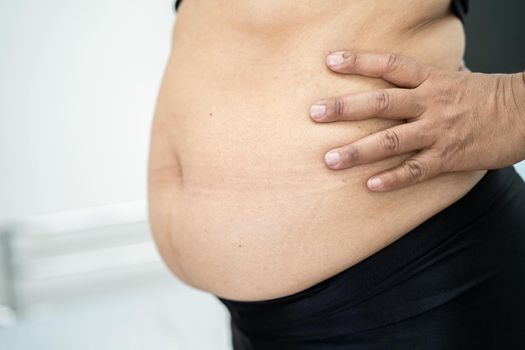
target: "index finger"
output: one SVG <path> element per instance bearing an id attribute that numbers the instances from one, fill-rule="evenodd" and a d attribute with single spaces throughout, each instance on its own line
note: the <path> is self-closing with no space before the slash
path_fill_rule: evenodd
<path id="1" fill-rule="evenodd" d="M 430 73 L 430 68 L 419 63 L 415 59 L 393 53 L 388 53 L 384 54 L 380 53 L 343 51 L 336 51 L 327 56 L 326 62 L 329 68 L 336 72 L 346 74 L 356 74 L 376 78 L 380 78 L 401 87 L 410 88 L 414 88 L 422 84 L 428 77 Z"/>

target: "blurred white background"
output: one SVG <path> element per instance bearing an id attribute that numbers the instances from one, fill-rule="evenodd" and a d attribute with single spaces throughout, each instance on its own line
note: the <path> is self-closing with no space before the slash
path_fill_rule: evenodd
<path id="1" fill-rule="evenodd" d="M 145 223 L 146 165 L 151 120 L 160 81 L 169 50 L 174 13 L 172 0 L 51 0 L 47 1 L 25 0 L 10 1 L 0 0 L 0 223 L 19 219 L 24 224 L 9 228 L 9 233 L 17 237 L 11 244 L 13 266 L 7 266 L 5 247 L 0 246 L 1 270 L 9 270 L 0 274 L 0 304 L 16 303 L 19 312 L 16 324 L 11 312 L 0 305 L 0 349 L 13 350 L 155 349 L 159 350 L 228 349 L 229 339 L 226 310 L 212 296 L 187 287 L 171 276 L 160 262 Z M 7 283 L 12 284 L 11 295 L 6 291 Z"/>
<path id="2" fill-rule="evenodd" d="M 111 349 L 203 349 L 229 349 L 228 319 L 224 308 L 212 297 L 183 285 L 171 276 L 159 261 L 147 229 L 145 208 L 146 188 L 146 163 L 151 119 L 160 80 L 169 49 L 171 27 L 174 21 L 173 0 L 92 0 L 0 1 L 0 223 L 17 219 L 26 224 L 4 228 L 11 240 L 0 244 L 4 272 L 0 276 L 0 305 L 10 303 L 19 309 L 16 321 L 10 310 L 0 306 L 0 348 L 12 350 Z M 516 166 L 524 176 L 525 163 Z M 5 245 L 10 245 L 12 252 L 6 252 Z"/>
<path id="3" fill-rule="evenodd" d="M 0 203 L 0 219 L 18 217 L 41 212 L 51 212 L 145 198 L 146 160 L 151 117 L 160 80 L 169 49 L 171 28 L 174 17 L 171 0 L 148 1 L 144 0 L 51 0 L 47 1 L 25 0 L 10 1 L 0 0 L 0 117 L 0 146 L 1 172 L 0 192 L 3 199 Z"/>

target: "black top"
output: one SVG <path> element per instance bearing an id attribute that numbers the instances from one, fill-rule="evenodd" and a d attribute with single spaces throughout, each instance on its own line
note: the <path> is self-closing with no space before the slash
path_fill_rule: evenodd
<path id="1" fill-rule="evenodd" d="M 452 3 L 451 3 L 454 13 L 463 21 L 466 14 L 467 14 L 469 6 L 469 0 L 452 0 Z M 175 5 L 175 10 L 177 10 L 182 1 L 183 0 L 176 0 Z"/>
<path id="2" fill-rule="evenodd" d="M 469 0 L 452 0 L 452 7 L 455 14 L 463 21 L 469 9 Z M 176 0 L 180 3 L 181 0 Z"/>

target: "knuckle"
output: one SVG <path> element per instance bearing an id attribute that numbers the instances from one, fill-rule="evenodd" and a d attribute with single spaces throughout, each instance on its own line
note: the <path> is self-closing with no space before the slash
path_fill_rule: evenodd
<path id="1" fill-rule="evenodd" d="M 428 98 L 426 94 L 419 89 L 421 88 L 416 88 L 412 96 L 412 100 L 414 111 L 418 116 L 422 116 L 427 110 L 431 104 L 432 100 Z"/>
<path id="2" fill-rule="evenodd" d="M 398 67 L 400 63 L 400 59 L 399 55 L 392 53 L 391 53 L 387 55 L 386 66 L 387 70 L 392 71 L 398 68 Z"/>
<path id="3" fill-rule="evenodd" d="M 437 156 L 435 157 L 439 157 L 439 159 L 435 159 L 440 161 L 440 169 L 443 171 L 457 171 L 455 162 L 451 158 L 450 149 L 446 148 L 442 148 L 444 149 L 438 149 L 437 152 Z"/>
<path id="4" fill-rule="evenodd" d="M 426 173 L 426 169 L 422 162 L 416 159 L 409 159 L 403 164 L 403 168 L 409 180 L 414 181 L 421 179 Z"/>
<path id="5" fill-rule="evenodd" d="M 357 147 L 355 146 L 348 146 L 347 151 L 346 149 L 347 157 L 348 161 L 352 164 L 355 164 L 359 161 L 360 157 L 360 153 Z"/>
<path id="6" fill-rule="evenodd" d="M 358 55 L 355 53 L 349 52 L 345 52 L 344 54 L 343 52 L 343 57 L 345 60 L 347 66 L 352 67 L 356 66 L 358 59 Z"/>
<path id="7" fill-rule="evenodd" d="M 345 102 L 343 98 L 341 97 L 336 97 L 334 101 L 334 111 L 337 116 L 341 117 L 344 115 L 345 109 Z"/>
<path id="8" fill-rule="evenodd" d="M 443 163 L 450 163 L 446 160 L 449 160 L 450 156 L 454 150 L 448 145 L 443 145 L 439 147 L 436 147 L 436 149 L 441 158 L 442 159 L 446 161 Z"/>
<path id="9" fill-rule="evenodd" d="M 388 151 L 394 151 L 399 150 L 400 146 L 400 142 L 398 134 L 393 130 L 387 129 L 381 134 L 381 138 L 380 138 L 383 148 Z"/>
<path id="10" fill-rule="evenodd" d="M 425 122 L 419 124 L 419 130 L 418 134 L 420 138 L 421 143 L 425 143 L 434 144 L 439 135 L 438 133 L 438 129 L 434 124 L 433 122 Z"/>
<path id="11" fill-rule="evenodd" d="M 427 106 L 423 103 L 423 99 L 420 99 L 414 103 L 414 113 L 415 111 L 416 115 L 421 116 L 427 111 Z"/>
<path id="12" fill-rule="evenodd" d="M 376 108 L 376 112 L 379 113 L 387 111 L 390 107 L 391 103 L 391 97 L 389 93 L 384 90 L 380 90 L 376 93 L 375 98 Z"/>

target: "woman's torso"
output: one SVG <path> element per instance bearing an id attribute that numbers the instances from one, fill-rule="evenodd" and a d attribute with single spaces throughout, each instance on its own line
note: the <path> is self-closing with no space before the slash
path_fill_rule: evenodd
<path id="1" fill-rule="evenodd" d="M 325 56 L 329 51 L 343 49 L 395 52 L 415 57 L 422 63 L 455 70 L 463 59 L 464 37 L 461 22 L 451 13 L 449 0 L 336 0 L 330 1 L 278 0 L 186 0 L 180 9 L 173 34 L 173 47 L 162 84 L 153 126 L 149 176 L 150 222 L 161 254 L 174 273 L 189 284 L 228 299 L 259 300 L 279 297 L 300 291 L 355 264 L 384 247 L 464 195 L 481 179 L 485 172 L 467 172 L 443 175 L 429 181 L 390 193 L 372 193 L 366 187 L 366 180 L 372 175 L 398 164 L 411 154 L 396 157 L 376 163 L 338 171 L 329 170 L 323 163 L 324 152 L 399 123 L 382 119 L 321 124 L 313 122 L 308 115 L 310 105 L 318 99 L 390 86 L 385 81 L 355 76 L 337 76 L 325 67 Z"/>

